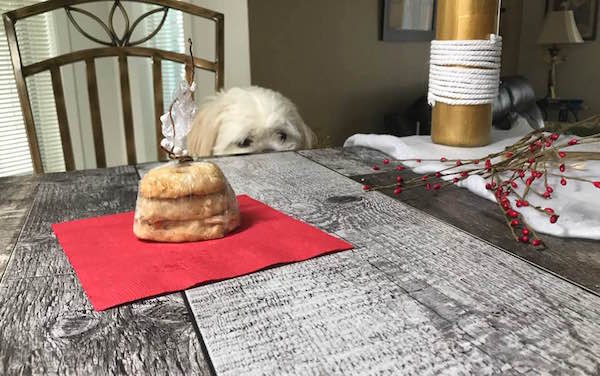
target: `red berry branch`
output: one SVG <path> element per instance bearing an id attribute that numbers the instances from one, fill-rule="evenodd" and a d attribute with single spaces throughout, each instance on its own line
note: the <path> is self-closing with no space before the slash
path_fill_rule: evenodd
<path id="1" fill-rule="evenodd" d="M 527 198 L 531 193 L 550 200 L 554 191 L 559 188 L 548 183 L 548 176 L 560 176 L 560 185 L 565 186 L 569 180 L 576 180 L 588 183 L 600 189 L 600 178 L 596 181 L 574 176 L 569 176 L 568 169 L 575 162 L 592 159 L 600 159 L 600 153 L 590 152 L 570 152 L 565 150 L 574 145 L 600 143 L 600 133 L 584 137 L 574 137 L 564 141 L 559 141 L 559 134 L 545 132 L 540 129 L 531 132 L 512 145 L 507 147 L 502 152 L 493 153 L 479 159 L 467 160 L 452 160 L 443 156 L 438 159 L 426 161 L 438 161 L 449 166 L 430 175 L 408 178 L 401 174 L 405 167 L 399 163 L 396 167 L 397 175 L 395 183 L 386 185 L 369 185 L 365 179 L 361 179 L 363 190 L 368 191 L 394 188 L 393 194 L 398 195 L 407 189 L 422 188 L 428 191 L 436 191 L 459 182 L 471 176 L 478 175 L 489 181 L 485 187 L 494 194 L 497 203 L 515 240 L 538 247 L 543 245 L 542 241 L 529 225 L 518 209 L 524 207 L 531 207 L 548 217 L 549 223 L 556 224 L 560 217 L 550 206 L 544 207 L 530 204 Z M 421 159 L 388 160 L 384 158 L 383 165 L 413 161 L 421 163 Z M 544 191 L 538 191 L 532 186 L 535 181 L 543 181 Z M 520 186 L 525 187 L 521 195 L 516 189 Z M 375 164 L 372 169 L 376 171 L 381 168 Z M 511 205 L 509 198 L 514 199 L 515 205 Z M 560 174 L 553 172 L 557 166 Z"/>

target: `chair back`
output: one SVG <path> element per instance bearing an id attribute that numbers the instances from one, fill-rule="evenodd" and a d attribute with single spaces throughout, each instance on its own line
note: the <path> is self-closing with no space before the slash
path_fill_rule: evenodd
<path id="1" fill-rule="evenodd" d="M 82 61 L 85 63 L 92 129 L 97 167 L 106 167 L 106 162 L 95 65 L 95 58 L 118 57 L 118 62 L 127 158 L 128 165 L 137 163 L 135 145 L 130 83 L 128 69 L 128 57 L 144 57 L 152 59 L 154 105 L 155 111 L 155 130 L 158 141 L 162 138 L 160 117 L 163 111 L 162 78 L 161 63 L 166 60 L 184 64 L 191 59 L 189 55 L 153 48 L 139 46 L 154 37 L 160 30 L 170 10 L 178 10 L 191 15 L 214 21 L 216 41 L 215 61 L 194 57 L 194 67 L 215 73 L 215 91 L 223 88 L 224 50 L 224 18 L 223 14 L 194 5 L 176 0 L 110 0 L 112 4 L 107 23 L 87 10 L 75 6 L 100 0 L 50 0 L 4 13 L 3 18 L 21 107 L 25 124 L 32 161 L 35 173 L 44 173 L 29 94 L 25 78 L 49 70 L 54 97 L 65 166 L 67 171 L 75 169 L 72 143 L 70 135 L 60 67 Z M 27 65 L 23 65 L 15 25 L 20 20 L 55 10 L 64 8 L 68 19 L 79 33 L 88 39 L 104 46 L 86 49 L 54 57 Z M 84 14 L 95 20 L 107 34 L 108 39 L 103 39 L 92 35 L 83 29 L 73 16 L 74 13 Z M 145 18 L 156 13 L 162 13 L 162 18 L 156 29 L 140 39 L 132 40 L 133 32 Z M 157 5 L 158 7 L 143 14 L 130 23 L 123 3 L 127 1 Z M 125 19 L 125 30 L 121 36 L 117 35 L 114 26 L 114 15 L 118 9 Z M 157 142 L 157 150 L 160 158 L 162 152 Z"/>

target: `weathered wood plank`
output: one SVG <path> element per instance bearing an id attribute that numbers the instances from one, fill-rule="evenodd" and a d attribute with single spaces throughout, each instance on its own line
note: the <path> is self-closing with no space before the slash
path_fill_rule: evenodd
<path id="1" fill-rule="evenodd" d="M 600 298 L 516 258 L 431 216 L 376 192 L 364 194 L 359 184 L 293 153 L 219 158 L 219 163 L 237 193 L 247 193 L 279 209 L 353 242 L 358 249 L 268 270 L 235 279 L 199 287 L 186 292 L 218 374 L 353 374 L 368 373 L 401 374 L 520 374 L 524 373 L 597 374 L 600 364 Z"/>
<path id="2" fill-rule="evenodd" d="M 514 241 L 496 204 L 473 194 L 465 189 L 451 187 L 433 194 L 424 190 L 408 190 L 397 196 L 393 195 L 393 189 L 382 191 L 388 195 L 406 203 L 487 241 L 531 262 L 600 294 L 600 242 L 582 239 L 564 238 L 542 235 L 543 240 L 550 248 L 542 252 L 531 247 Z M 300 153 L 308 158 L 358 181 L 364 177 L 370 185 L 383 185 L 395 181 L 395 173 L 384 168 L 376 173 L 368 167 L 377 162 L 382 168 L 381 161 L 388 156 L 376 150 L 359 147 L 300 151 Z M 406 171 L 402 173 L 407 176 L 417 176 Z"/>
<path id="3" fill-rule="evenodd" d="M 541 238 L 548 247 L 542 251 L 530 246 L 515 241 L 507 227 L 505 221 L 496 203 L 489 201 L 474 194 L 465 189 L 454 187 L 449 187 L 437 192 L 428 192 L 423 189 L 408 190 L 397 196 L 393 195 L 393 189 L 382 191 L 387 195 L 430 214 L 467 232 L 542 267 L 552 271 L 565 278 L 600 294 L 600 242 L 591 240 L 570 238 L 562 238 L 540 234 Z M 368 184 L 381 185 L 395 181 L 397 173 L 381 173 L 383 174 L 359 175 L 351 177 L 357 181 L 364 177 Z M 404 176 L 418 176 L 411 173 L 403 173 Z"/>
<path id="4" fill-rule="evenodd" d="M 189 374 L 210 375 L 209 367 L 205 359 L 182 294 L 174 294 L 126 305 L 102 312 L 93 311 L 71 267 L 52 233 L 50 225 L 54 222 L 131 210 L 134 206 L 137 190 L 138 175 L 132 166 L 108 169 L 90 170 L 41 176 L 32 208 L 15 247 L 0 286 L 0 375 L 25 374 Z"/>
<path id="5" fill-rule="evenodd" d="M 34 278 L 11 279 L 0 284 L 0 320 L 2 327 L 0 334 L 0 375 L 38 374 L 87 374 L 91 375 L 108 374 L 193 374 L 208 375 L 204 359 L 181 294 L 174 294 L 133 304 L 103 312 L 94 312 L 74 275 L 62 275 Z"/>
<path id="6" fill-rule="evenodd" d="M 3 275 L 5 268 L 23 224 L 25 218 L 31 207 L 37 186 L 37 179 L 31 175 L 27 177 L 18 177 L 0 178 L 0 185 L 0 216 L 0 280 Z"/>
<path id="7" fill-rule="evenodd" d="M 376 150 L 362 147 L 350 147 L 348 148 L 336 148 L 318 149 L 302 150 L 297 152 L 315 162 L 325 166 L 346 176 L 377 173 L 382 172 L 391 171 L 395 169 L 395 164 L 385 165 L 382 164 L 383 159 L 390 157 Z M 377 164 L 381 169 L 375 172 L 372 167 Z"/>

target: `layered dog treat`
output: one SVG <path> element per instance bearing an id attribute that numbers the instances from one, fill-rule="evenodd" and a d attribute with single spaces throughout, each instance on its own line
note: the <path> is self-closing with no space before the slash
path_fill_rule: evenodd
<path id="1" fill-rule="evenodd" d="M 213 162 L 190 162 L 164 165 L 150 170 L 140 182 L 133 229 L 134 233 L 139 239 L 166 242 L 181 242 L 207 240 L 221 238 L 236 228 L 240 222 L 237 198 L 222 172 Z"/>

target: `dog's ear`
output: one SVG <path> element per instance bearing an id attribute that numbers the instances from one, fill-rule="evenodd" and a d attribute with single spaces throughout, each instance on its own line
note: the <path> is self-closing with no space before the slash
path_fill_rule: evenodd
<path id="1" fill-rule="evenodd" d="M 304 144 L 304 148 L 308 148 L 309 149 L 315 146 L 316 146 L 317 141 L 317 137 L 310 127 L 309 127 L 301 120 L 300 130 L 303 138 Z"/>
<path id="2" fill-rule="evenodd" d="M 213 97 L 208 100 L 201 105 L 196 114 L 190 131 L 187 137 L 187 146 L 189 155 L 198 157 L 209 156 L 213 154 L 213 149 L 218 135 L 220 122 L 220 107 L 217 100 Z"/>
<path id="3" fill-rule="evenodd" d="M 297 111 L 295 109 L 295 119 L 294 123 L 296 127 L 299 131 L 301 135 L 302 139 L 302 145 L 299 146 L 302 148 L 307 148 L 307 149 L 311 148 L 316 145 L 317 139 L 316 135 L 311 128 L 307 126 Z"/>

